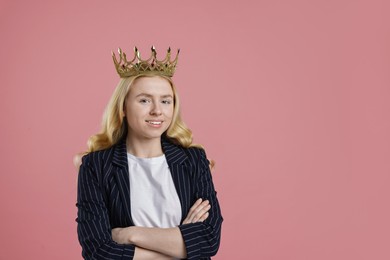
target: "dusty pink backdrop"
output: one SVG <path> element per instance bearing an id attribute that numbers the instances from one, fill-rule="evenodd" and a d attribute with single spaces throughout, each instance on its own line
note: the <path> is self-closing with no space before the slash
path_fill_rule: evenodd
<path id="1" fill-rule="evenodd" d="M 14 1 L 0 1 L 0 86 L 1 145 L 0 203 L 1 208 L 0 235 L 1 242 L 0 259 L 81 259 L 76 232 L 76 172 L 72 164 L 72 155 L 85 148 L 87 138 L 98 130 L 103 109 L 118 80 L 109 52 L 119 46 L 129 52 L 135 44 L 145 53 L 153 43 L 161 54 L 168 46 L 181 48 L 180 64 L 175 77 L 182 99 L 184 119 L 193 130 L 197 141 L 205 145 L 209 156 L 218 162 L 214 177 L 225 219 L 221 249 L 216 259 L 328 260 L 355 259 L 390 260 L 390 210 L 389 206 L 390 192 L 390 30 L 389 1 L 289 1 Z"/>

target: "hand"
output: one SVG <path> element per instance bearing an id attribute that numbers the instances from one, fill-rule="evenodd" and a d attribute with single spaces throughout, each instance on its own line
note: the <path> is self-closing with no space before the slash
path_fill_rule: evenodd
<path id="1" fill-rule="evenodd" d="M 183 224 L 194 223 L 198 222 L 202 222 L 207 219 L 207 218 L 209 215 L 208 211 L 210 210 L 211 206 L 208 200 L 203 201 L 201 200 L 203 199 L 199 198 L 190 209 L 185 219 L 184 218 Z"/>
<path id="2" fill-rule="evenodd" d="M 116 243 L 121 244 L 130 244 L 131 242 L 131 227 L 127 227 L 125 228 L 116 228 L 112 229 L 112 238 Z"/>

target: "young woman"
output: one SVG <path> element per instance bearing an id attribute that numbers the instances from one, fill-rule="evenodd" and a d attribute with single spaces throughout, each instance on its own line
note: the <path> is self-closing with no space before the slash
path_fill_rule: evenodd
<path id="1" fill-rule="evenodd" d="M 83 156 L 79 171 L 77 204 L 78 210 L 78 234 L 83 257 L 89 259 L 208 259 L 217 253 L 220 242 L 222 218 L 210 171 L 209 162 L 203 149 L 193 144 L 191 132 L 181 120 L 179 110 L 179 100 L 172 78 L 178 59 L 170 61 L 170 48 L 164 61 L 157 60 L 154 48 L 152 48 L 152 58 L 142 61 L 136 48 L 134 60 L 127 62 L 125 54 L 120 51 L 120 61 L 113 55 L 115 65 L 121 79 L 105 111 L 101 132 L 89 138 L 89 152 Z"/>

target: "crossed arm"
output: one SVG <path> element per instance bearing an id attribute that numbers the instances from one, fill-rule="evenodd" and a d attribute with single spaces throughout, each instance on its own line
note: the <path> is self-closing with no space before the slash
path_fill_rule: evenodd
<path id="1" fill-rule="evenodd" d="M 119 244 L 132 244 L 136 246 L 135 249 L 134 259 L 163 259 L 182 258 L 186 258 L 187 256 L 186 250 L 180 229 L 178 227 L 168 228 L 152 228 L 132 226 L 124 228 L 116 228 L 112 229 L 112 239 Z M 207 200 L 198 199 L 191 208 L 187 216 L 183 222 L 183 224 L 202 222 L 208 217 L 208 211 L 211 206 Z"/>
<path id="2" fill-rule="evenodd" d="M 157 228 L 130 227 L 110 229 L 110 220 L 101 189 L 100 168 L 94 166 L 100 163 L 98 154 L 92 154 L 85 157 L 84 163 L 80 166 L 78 186 L 78 199 L 77 203 L 78 211 L 78 229 L 79 241 L 83 248 L 83 256 L 87 259 L 123 259 L 127 257 L 131 259 L 164 259 L 181 258 L 196 259 L 214 255 L 218 251 L 222 219 L 218 203 L 209 172 L 206 157 L 202 158 L 203 167 L 196 187 L 196 197 L 206 199 L 205 201 L 199 200 L 194 203 L 182 224 L 178 227 L 164 229 Z"/>

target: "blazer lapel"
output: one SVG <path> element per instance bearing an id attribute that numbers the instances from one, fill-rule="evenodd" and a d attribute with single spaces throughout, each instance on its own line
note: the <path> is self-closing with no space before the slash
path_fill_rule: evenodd
<path id="1" fill-rule="evenodd" d="M 188 169 L 188 167 L 185 162 L 187 161 L 188 157 L 182 147 L 173 144 L 168 140 L 166 138 L 162 138 L 162 147 L 167 160 L 168 166 L 169 166 L 173 181 L 181 203 L 182 215 L 182 221 L 186 216 L 187 212 L 191 205 L 191 200 L 189 187 L 191 187 L 190 182 L 190 175 Z"/>
<path id="2" fill-rule="evenodd" d="M 134 225 L 131 217 L 130 204 L 130 191 L 129 174 L 128 169 L 127 152 L 125 140 L 121 140 L 115 148 L 113 156 L 113 163 L 116 165 L 117 169 L 116 173 L 114 173 L 118 186 L 119 191 L 123 202 L 123 206 L 125 214 L 125 225 Z"/>

